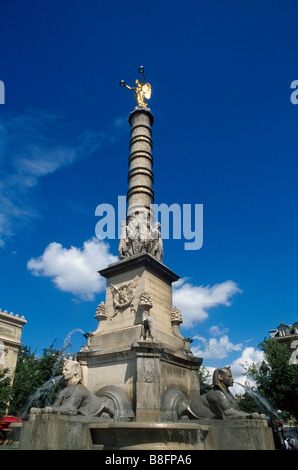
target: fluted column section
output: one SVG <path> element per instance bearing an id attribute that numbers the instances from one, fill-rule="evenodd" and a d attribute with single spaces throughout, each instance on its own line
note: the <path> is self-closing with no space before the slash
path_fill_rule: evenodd
<path id="1" fill-rule="evenodd" d="M 135 214 L 136 211 L 142 212 L 144 208 L 149 212 L 150 206 L 154 201 L 153 183 L 154 179 L 153 173 L 152 138 L 151 126 L 153 125 L 154 120 L 153 116 L 148 108 L 138 105 L 130 115 L 129 120 L 131 130 L 128 182 L 127 203 L 128 208 L 127 213 L 128 216 Z"/>

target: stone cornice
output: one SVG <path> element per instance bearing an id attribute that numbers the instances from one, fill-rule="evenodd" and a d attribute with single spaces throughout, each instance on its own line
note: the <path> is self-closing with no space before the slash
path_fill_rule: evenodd
<path id="1" fill-rule="evenodd" d="M 131 257 L 119 261 L 110 265 L 106 268 L 99 271 L 98 270 L 99 274 L 106 278 L 110 277 L 137 267 L 144 267 L 168 281 L 170 283 L 177 281 L 180 277 L 163 264 L 156 260 L 154 257 L 147 253 L 143 253 L 145 254 L 131 256 Z"/>
<path id="2" fill-rule="evenodd" d="M 17 314 L 10 313 L 9 314 L 7 310 L 3 311 L 4 310 L 0 309 L 0 321 L 14 325 L 18 326 L 22 326 L 27 323 L 27 322 L 24 316 L 21 316 L 21 317 Z"/>

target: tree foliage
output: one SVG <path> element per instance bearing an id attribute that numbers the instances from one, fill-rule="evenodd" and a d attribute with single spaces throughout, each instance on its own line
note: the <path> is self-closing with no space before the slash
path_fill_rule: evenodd
<path id="1" fill-rule="evenodd" d="M 277 409 L 284 411 L 288 415 L 293 415 L 298 421 L 298 365 L 290 365 L 289 360 L 292 351 L 285 345 L 273 338 L 271 338 L 260 343 L 259 347 L 264 352 L 265 360 L 262 364 L 258 364 L 254 363 L 246 369 L 249 376 L 256 382 L 258 391 Z"/>
<path id="2" fill-rule="evenodd" d="M 208 392 L 212 387 L 212 381 L 211 377 L 210 372 L 205 366 L 201 366 L 199 370 L 200 391 L 200 394 L 204 394 Z"/>
<path id="3" fill-rule="evenodd" d="M 61 351 L 55 348 L 53 343 L 49 348 L 43 350 L 43 355 L 39 358 L 34 351 L 32 354 L 29 347 L 23 346 L 19 352 L 18 358 L 16 366 L 14 380 L 12 386 L 11 399 L 8 413 L 17 416 L 22 415 L 25 411 L 30 398 L 36 394 L 36 399 L 34 404 L 32 400 L 32 406 L 43 406 L 45 399 L 47 399 L 47 391 L 44 387 L 43 394 L 38 394 L 37 391 L 46 383 L 51 379 L 61 373 L 60 359 L 61 355 Z"/>
<path id="4" fill-rule="evenodd" d="M 264 413 L 264 409 L 262 409 L 256 399 L 251 396 L 250 394 L 246 393 L 240 398 L 238 398 L 238 403 L 240 410 L 245 412 L 248 413 L 257 413 L 262 414 Z"/>
<path id="5" fill-rule="evenodd" d="M 8 374 L 9 370 L 10 369 L 6 368 L 0 371 L 0 418 L 4 417 L 6 413 L 9 402 L 11 398 L 11 379 Z"/>

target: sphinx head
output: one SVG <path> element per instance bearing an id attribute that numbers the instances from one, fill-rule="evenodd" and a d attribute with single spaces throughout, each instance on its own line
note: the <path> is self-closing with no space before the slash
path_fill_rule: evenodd
<path id="1" fill-rule="evenodd" d="M 230 368 L 231 367 L 223 367 L 225 368 L 220 368 L 215 370 L 213 374 L 213 386 L 217 386 L 226 390 L 228 390 L 229 387 L 233 386 L 234 381 L 232 375 Z"/>
<path id="2" fill-rule="evenodd" d="M 83 378 L 80 364 L 76 361 L 69 360 L 65 360 L 63 368 L 62 373 L 65 380 L 68 384 L 76 384 L 80 382 L 81 382 L 82 378 Z"/>

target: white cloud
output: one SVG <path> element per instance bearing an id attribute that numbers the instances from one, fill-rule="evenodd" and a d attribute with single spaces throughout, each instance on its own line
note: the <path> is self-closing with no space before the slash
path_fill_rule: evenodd
<path id="1" fill-rule="evenodd" d="M 208 318 L 208 309 L 221 305 L 227 306 L 231 305 L 231 298 L 236 294 L 242 292 L 235 282 L 230 280 L 224 282 L 213 286 L 194 286 L 186 281 L 186 279 L 182 279 L 173 284 L 173 301 L 182 314 L 184 327 L 191 327 L 196 323 L 200 322 Z"/>
<path id="2" fill-rule="evenodd" d="M 214 325 L 209 328 L 208 331 L 212 336 L 219 336 L 225 334 L 229 332 L 229 330 L 230 329 L 226 328 L 221 329 L 222 325 Z"/>
<path id="3" fill-rule="evenodd" d="M 85 242 L 82 248 L 73 247 L 65 248 L 61 244 L 54 242 L 49 244 L 42 255 L 37 258 L 32 258 L 27 262 L 27 267 L 33 275 L 47 277 L 51 278 L 56 287 L 62 291 L 69 292 L 73 294 L 81 300 L 90 301 L 94 299 L 95 295 L 104 290 L 107 281 L 99 275 L 97 271 L 118 260 L 118 258 L 109 252 L 109 246 L 104 242 L 93 238 Z"/>
<path id="4" fill-rule="evenodd" d="M 242 343 L 234 344 L 230 341 L 227 335 L 224 335 L 218 339 L 216 338 L 211 338 L 207 341 L 206 339 L 199 336 L 196 336 L 192 339 L 202 341 L 204 346 L 203 350 L 200 346 L 193 347 L 192 352 L 197 356 L 203 357 L 205 359 L 213 359 L 213 360 L 226 358 L 231 352 L 236 351 L 241 351 L 242 347 Z"/>
<path id="5" fill-rule="evenodd" d="M 253 363 L 261 363 L 264 359 L 264 354 L 263 352 L 252 347 L 248 347 L 243 350 L 241 355 L 232 362 L 231 367 L 232 374 L 234 378 L 235 382 L 238 382 L 244 385 L 248 381 L 251 387 L 255 385 L 254 381 L 246 375 L 245 367 L 242 366 L 247 366 Z M 244 388 L 236 384 L 235 384 L 232 390 L 233 393 L 244 393 Z"/>

